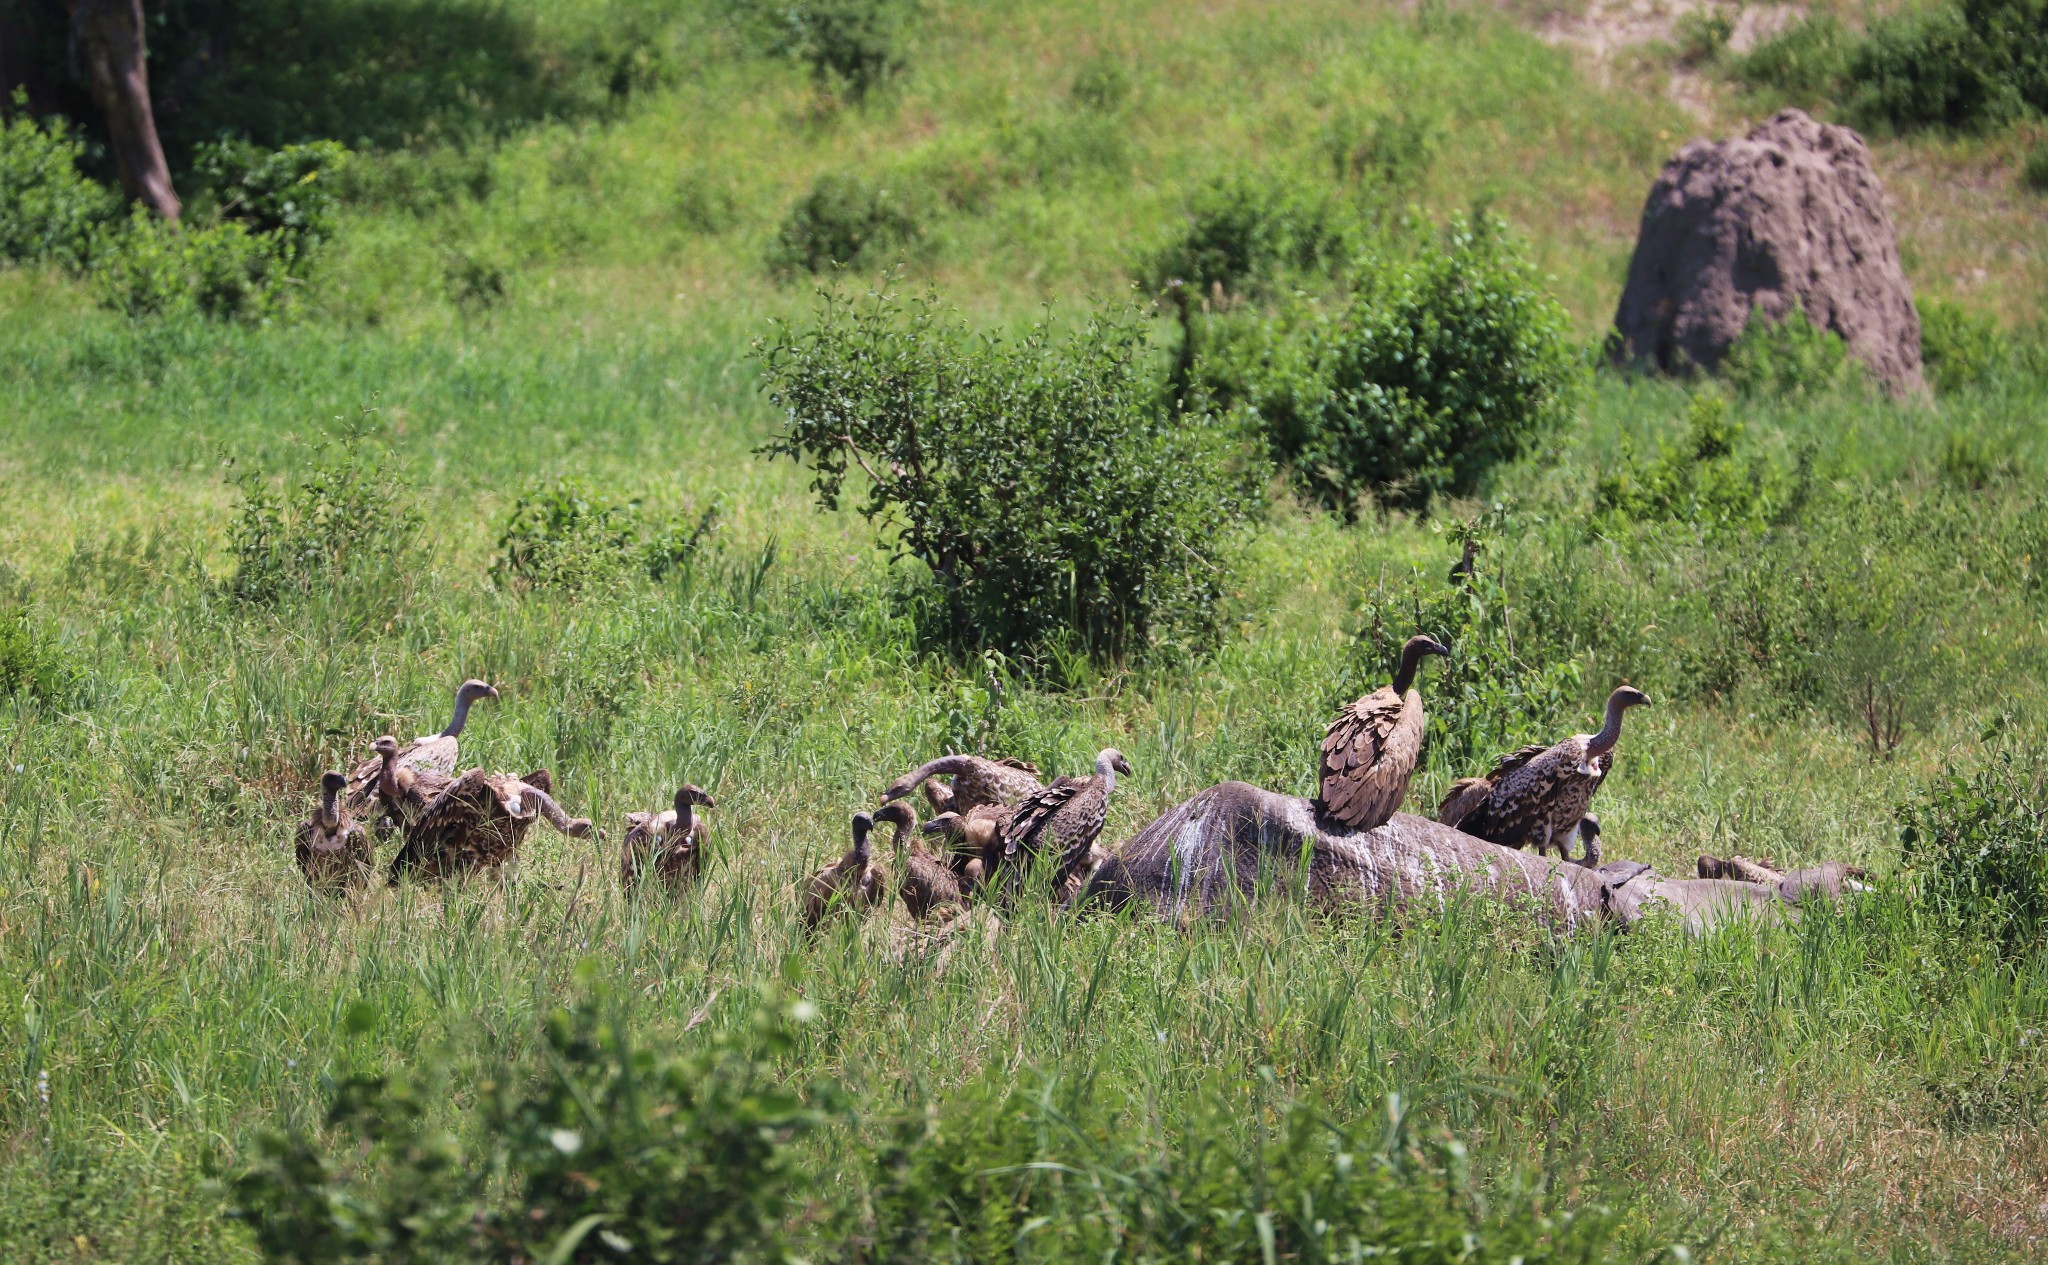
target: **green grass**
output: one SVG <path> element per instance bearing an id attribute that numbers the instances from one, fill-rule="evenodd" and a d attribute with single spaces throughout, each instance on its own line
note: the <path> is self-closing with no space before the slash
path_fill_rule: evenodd
<path id="1" fill-rule="evenodd" d="M 76 673 L 75 697 L 0 696 L 0 1257 L 20 1261 L 252 1259 L 211 1173 L 232 1172 L 263 1125 L 323 1130 L 324 1078 L 355 1070 L 524 1056 L 589 957 L 653 1044 L 678 1048 L 748 1027 L 752 994 L 788 980 L 819 1012 L 776 1065 L 793 1082 L 832 1078 L 859 1091 L 860 1112 L 797 1147 L 813 1207 L 858 1205 L 893 1121 L 994 1083 L 1101 1083 L 1078 1128 L 1141 1155 L 1247 1142 L 1186 1105 L 1205 1092 L 1257 1101 L 1263 1075 L 1373 1137 L 1394 1093 L 1418 1130 L 1466 1144 L 1479 1189 L 1501 1198 L 1540 1182 L 1543 1209 L 1613 1209 L 1615 1259 L 1646 1259 L 1674 1241 L 1711 1260 L 2024 1260 L 2042 1229 L 2045 957 L 2000 958 L 1940 937 L 1893 896 L 1794 928 L 1687 942 L 1668 926 L 1558 946 L 1471 910 L 1389 924 L 1274 907 L 1231 927 L 1059 919 L 1036 910 L 962 934 L 940 970 L 879 921 L 804 945 L 795 934 L 793 884 L 842 848 L 847 816 L 899 771 L 975 735 L 1064 773 L 1116 744 L 1136 766 L 1111 805 L 1110 837 L 1222 778 L 1306 793 L 1322 720 L 1379 670 L 1357 643 L 1362 605 L 1433 595 L 1456 550 L 1432 523 L 1395 515 L 1347 528 L 1285 496 L 1236 541 L 1223 645 L 1200 661 L 1123 667 L 1056 661 L 983 714 L 982 669 L 919 644 L 903 589 L 856 516 L 813 512 L 802 471 L 752 455 L 774 426 L 749 351 L 770 320 L 807 311 L 807 285 L 774 283 L 765 256 L 783 215 L 821 171 L 856 167 L 933 190 L 930 247 L 908 273 L 990 326 L 1120 293 L 1203 181 L 1249 163 L 1287 179 L 1330 179 L 1323 143 L 1396 109 L 1431 121 L 1436 155 L 1408 197 L 1429 217 L 1487 198 L 1525 233 L 1585 337 L 1607 322 L 1645 187 L 1688 125 L 1659 95 L 1589 82 L 1563 52 L 1496 17 L 1347 7 L 1131 4 L 926 6 L 903 82 L 848 108 L 711 16 L 675 23 L 660 86 L 599 108 L 512 115 L 468 152 L 490 185 L 415 213 L 389 192 L 414 159 L 370 158 L 391 181 L 353 205 L 295 320 L 264 327 L 122 321 L 61 276 L 0 273 L 0 618 L 25 617 L 37 655 Z M 1898 751 L 1873 760 L 1853 720 L 1755 666 L 1711 690 L 1699 665 L 1730 647 L 1715 597 L 1761 553 L 1757 540 L 1684 523 L 1600 523 L 1589 508 L 1599 475 L 1684 441 L 1691 387 L 1598 375 L 1581 418 L 1485 489 L 1515 511 L 1498 551 L 1523 656 L 1576 662 L 1575 696 L 1500 722 L 1514 742 L 1584 730 L 1618 678 L 1650 688 L 1599 803 L 1608 851 L 1685 874 L 1701 850 L 1898 867 L 1897 807 L 1945 767 L 2048 731 L 2040 418 L 2048 393 L 2036 356 L 1932 402 L 1890 403 L 1856 391 L 1733 402 L 1742 453 L 1792 471 L 1803 450 L 1825 495 L 1775 537 L 1792 584 L 1870 564 L 1943 651 Z M 382 893 L 353 915 L 311 898 L 290 862 L 289 840 L 321 769 L 354 764 L 374 735 L 438 726 L 454 682 L 477 674 L 501 685 L 464 737 L 468 761 L 552 770 L 566 805 L 606 827 L 695 780 L 717 796 L 709 886 L 683 906 L 618 890 L 610 847 L 536 833 L 515 889 Z M 392 453 L 425 526 L 400 561 L 258 609 L 226 595 L 235 493 L 222 462 L 298 478 L 319 441 L 365 422 Z M 668 515 L 722 504 L 719 535 L 687 573 L 570 595 L 500 591 L 487 578 L 505 516 L 530 482 L 565 474 Z M 2041 259 L 2002 205 L 1971 221 L 2008 256 L 1988 311 L 2039 311 Z M 1903 215 L 1915 284 L 1969 300 L 1967 232 Z M 1885 141 L 1910 209 L 1975 151 Z M 1133 91 L 1106 121 L 1068 102 L 1075 75 L 1103 54 L 1127 62 Z M 565 8 L 527 34 L 543 51 L 579 48 L 610 10 Z M 458 303 L 447 278 L 457 255 L 505 269 L 502 303 Z M 1905 543 L 1850 540 L 1859 502 L 1897 512 Z M 1415 781 L 1413 808 L 1469 769 L 1431 760 Z M 359 1000 L 381 1016 L 368 1034 L 344 1022 Z"/>

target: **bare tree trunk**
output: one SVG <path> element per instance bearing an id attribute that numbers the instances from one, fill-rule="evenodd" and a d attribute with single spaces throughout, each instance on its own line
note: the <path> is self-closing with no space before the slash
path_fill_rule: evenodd
<path id="1" fill-rule="evenodd" d="M 104 115 L 123 190 L 168 221 L 177 222 L 181 211 L 157 132 L 149 90 L 141 0 L 71 0 L 71 26 L 75 52 L 97 105 Z"/>

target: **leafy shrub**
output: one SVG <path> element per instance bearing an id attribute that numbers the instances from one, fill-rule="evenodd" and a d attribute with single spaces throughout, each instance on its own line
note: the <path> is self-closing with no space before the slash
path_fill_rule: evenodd
<path id="1" fill-rule="evenodd" d="M 490 568 L 494 581 L 524 587 L 547 587 L 572 591 L 637 570 L 658 582 L 688 563 L 712 536 L 720 508 L 714 501 L 691 526 L 677 520 L 650 522 L 637 499 L 617 502 L 591 490 L 579 479 L 564 477 L 531 484 L 516 500 L 498 541 L 499 555 Z"/>
<path id="2" fill-rule="evenodd" d="M 496 184 L 490 154 L 482 149 L 465 149 L 453 146 L 436 146 L 422 149 L 399 149 L 371 155 L 354 155 L 334 176 L 336 195 L 343 203 L 393 207 L 423 217 L 466 201 L 483 202 L 489 198 Z"/>
<path id="3" fill-rule="evenodd" d="M 1963 0 L 1878 21 L 1849 58 L 1848 75 L 1855 88 L 1853 103 L 1862 115 L 1902 127 L 1935 125 L 1961 129 L 1994 124 L 2027 110 L 2048 111 L 2048 52 L 2040 33 L 2048 27 L 2048 0 Z"/>
<path id="4" fill-rule="evenodd" d="M 1348 111 L 1340 113 L 1325 129 L 1323 143 L 1338 180 L 1370 190 L 1397 191 L 1414 187 L 1428 170 L 1436 153 L 1436 127 L 1429 119 L 1402 111 L 1372 113 L 1362 120 Z"/>
<path id="5" fill-rule="evenodd" d="M 1678 450 L 1660 453 L 1654 461 L 1642 462 L 1625 448 L 1621 466 L 1600 476 L 1595 489 L 1595 510 L 1636 521 L 1677 521 L 1711 528 L 1760 527 L 1797 498 L 1799 481 L 1788 482 L 1761 456 L 1742 461 L 1734 455 L 1744 428 L 1730 416 L 1727 399 L 1710 391 L 1694 395 L 1689 408 L 1687 443 Z"/>
<path id="6" fill-rule="evenodd" d="M 1192 197 L 1184 227 L 1139 267 L 1140 277 L 1154 290 L 1177 279 L 1206 293 L 1216 286 L 1238 291 L 1249 280 L 1287 269 L 1306 270 L 1339 263 L 1349 252 L 1356 234 L 1343 206 L 1317 186 L 1274 173 L 1238 173 L 1203 187 Z"/>
<path id="7" fill-rule="evenodd" d="M 1999 751 L 1972 771 L 1951 770 L 1917 799 L 1899 806 L 1903 858 L 1919 878 L 1924 898 L 1958 927 L 1983 934 L 2015 953 L 2034 947 L 2048 927 L 2048 813 L 2039 767 L 2020 765 L 2009 751 Z"/>
<path id="8" fill-rule="evenodd" d="M 739 201 L 730 181 L 708 165 L 695 165 L 682 172 L 677 187 L 676 208 L 681 221 L 693 231 L 705 234 L 718 234 L 732 228 L 739 219 Z"/>
<path id="9" fill-rule="evenodd" d="M 0 613 L 0 697 L 24 698 L 49 706 L 65 706 L 77 702 L 86 675 L 82 667 L 49 635 L 32 623 L 26 610 Z"/>
<path id="10" fill-rule="evenodd" d="M 830 1119 L 840 1098 L 830 1084 L 795 1093 L 775 1075 L 772 1059 L 791 1047 L 793 1026 L 809 1013 L 802 1004 L 760 1014 L 745 1041 L 721 1037 L 682 1057 L 643 1047 L 602 992 L 589 989 L 577 1003 L 548 1017 L 540 1059 L 488 1069 L 480 1081 L 479 1138 L 470 1143 L 448 1129 L 436 1111 L 437 1078 L 352 1074 L 334 1089 L 327 1126 L 344 1141 L 333 1156 L 302 1133 L 268 1132 L 256 1139 L 254 1161 L 230 1181 L 237 1216 L 249 1221 L 266 1260 L 309 1263 L 357 1259 L 461 1261 L 680 1262 L 781 1259 L 801 1194 L 789 1156 L 791 1142 Z M 367 1002 L 348 1016 L 358 1030 L 375 1024 Z"/>
<path id="11" fill-rule="evenodd" d="M 443 284 L 448 298 L 464 311 L 477 312 L 500 306 L 511 297 L 512 269 L 495 255 L 485 250 L 453 248 L 448 251 L 443 260 Z"/>
<path id="12" fill-rule="evenodd" d="M 412 544 L 421 522 L 389 450 L 374 443 L 368 427 L 355 427 L 338 440 L 317 446 L 304 459 L 305 474 L 279 491 L 265 472 L 244 469 L 229 476 L 243 500 L 228 533 L 228 548 L 235 565 L 227 590 L 238 602 L 267 604 L 370 573 L 400 557 Z"/>
<path id="13" fill-rule="evenodd" d="M 975 335 L 930 299 L 909 303 L 879 293 L 863 304 L 828 298 L 814 323 L 801 331 L 782 324 L 759 354 L 771 397 L 785 415 L 784 429 L 762 452 L 808 463 L 820 506 L 837 509 L 851 469 L 868 479 L 859 510 L 882 531 L 880 546 L 923 562 L 937 583 L 950 639 L 1016 653 L 1071 635 L 1094 654 L 1136 654 L 1170 637 L 1199 642 L 1212 635 L 1222 584 L 1220 541 L 1249 492 L 1228 469 L 1227 439 L 1197 419 L 1167 420 L 1159 410 L 1140 316 L 1119 308 L 1097 311 L 1068 335 L 1049 315 L 1014 337 Z"/>
<path id="14" fill-rule="evenodd" d="M 2036 194 L 2048 194 L 2048 142 L 2039 142 L 2034 145 L 2023 161 L 2020 172 L 2020 183 Z"/>
<path id="15" fill-rule="evenodd" d="M 823 273 L 835 267 L 882 263 L 892 252 L 908 253 L 922 241 L 925 229 L 912 198 L 901 187 L 891 188 L 856 173 L 831 172 L 820 175 L 810 191 L 795 204 L 769 249 L 767 261 L 770 271 L 785 277 L 800 271 Z"/>
<path id="16" fill-rule="evenodd" d="M 1687 65 L 1697 65 L 1717 61 L 1726 49 L 1735 27 L 1735 15 L 1728 10 L 1709 6 L 1686 11 L 1679 16 L 1674 25 L 1674 38 L 1680 59 Z"/>
<path id="17" fill-rule="evenodd" d="M 13 100 L 14 117 L 0 120 L 0 260 L 34 264 L 51 263 L 78 270 L 87 265 L 96 237 L 119 219 L 121 200 L 77 170 L 84 143 L 73 137 L 63 119 L 53 119 L 45 129 L 26 115 L 26 97 L 17 90 Z"/>
<path id="18" fill-rule="evenodd" d="M 282 251 L 295 261 L 311 255 L 332 234 L 340 190 L 338 179 L 353 157 L 345 147 L 332 141 L 287 146 L 273 153 L 242 141 L 224 140 L 202 147 L 195 156 L 194 168 L 206 181 L 217 203 L 215 211 L 222 219 L 244 224 L 253 236 L 275 235 Z"/>
<path id="19" fill-rule="evenodd" d="M 1305 490 L 1325 505 L 1355 516 L 1360 498 L 1370 492 L 1388 506 L 1426 508 L 1437 496 L 1469 494 L 1493 465 L 1515 458 L 1571 414 L 1582 379 L 1564 308 L 1543 290 L 1526 255 L 1501 222 L 1483 215 L 1453 220 L 1440 240 L 1423 240 L 1407 258 L 1384 252 L 1364 256 L 1349 274 L 1353 298 L 1337 318 L 1313 311 L 1292 328 L 1283 322 L 1244 327 L 1219 342 L 1202 374 L 1220 399 L 1247 408 L 1262 428 L 1274 460 L 1290 467 Z"/>
<path id="20" fill-rule="evenodd" d="M 1744 397 L 1794 399 L 1838 391 L 1865 380 L 1861 365 L 1850 359 L 1846 342 L 1832 331 L 1811 323 L 1802 308 L 1794 308 L 1783 321 L 1771 321 L 1755 311 L 1720 366 L 1720 372 Z"/>
<path id="21" fill-rule="evenodd" d="M 285 314 L 293 304 L 292 254 L 279 234 L 253 234 L 242 224 L 231 220 L 208 228 L 179 230 L 137 207 L 121 233 L 103 236 L 94 256 L 93 283 L 102 304 L 134 318 L 193 312 L 214 319 L 260 321 Z"/>
<path id="22" fill-rule="evenodd" d="M 1922 360 L 1925 374 L 1938 392 L 1947 393 L 1979 384 L 2011 358 L 2011 349 L 1994 318 L 1986 314 L 1973 312 L 1956 303 L 1940 299 L 1916 298 L 1921 327 Z"/>
<path id="23" fill-rule="evenodd" d="M 906 70 L 906 40 L 918 12 L 914 0 L 790 0 L 769 10 L 776 29 L 770 44 L 772 52 L 797 58 L 809 66 L 820 87 L 841 90 L 855 102 L 863 101 L 870 92 Z"/>
<path id="24" fill-rule="evenodd" d="M 1133 92 L 1132 77 L 1123 59 L 1104 52 L 1091 58 L 1077 71 L 1069 91 L 1069 99 L 1082 109 L 1102 113 L 1114 113 L 1127 103 Z"/>
<path id="25" fill-rule="evenodd" d="M 1824 13 L 1805 17 L 1764 40 L 1733 62 L 1735 76 L 1753 88 L 1773 88 L 1799 101 L 1812 102 L 1834 95 L 1845 77 L 1856 37 L 1833 15 Z"/>

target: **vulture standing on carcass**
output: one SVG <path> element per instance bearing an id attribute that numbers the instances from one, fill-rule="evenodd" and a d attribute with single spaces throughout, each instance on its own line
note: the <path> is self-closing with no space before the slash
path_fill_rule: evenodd
<path id="1" fill-rule="evenodd" d="M 882 802 L 889 803 L 909 795 L 918 785 L 934 777 L 951 776 L 951 788 L 927 787 L 927 794 L 935 810 L 963 813 L 982 805 L 1012 807 L 1043 788 L 1039 769 L 1024 761 L 1008 758 L 994 759 L 972 755 L 958 754 L 939 757 L 900 777 L 885 789 Z"/>
<path id="2" fill-rule="evenodd" d="M 459 752 L 459 740 L 473 703 L 484 698 L 497 699 L 498 691 L 486 681 L 471 679 L 462 683 L 455 692 L 454 710 L 449 724 L 440 733 L 417 738 L 396 749 L 396 762 L 403 769 L 433 771 L 452 779 L 456 771 Z M 366 816 L 372 810 L 372 802 L 379 794 L 379 782 L 383 761 L 381 754 L 379 759 L 360 764 L 348 780 L 348 809 L 359 816 Z M 394 818 L 394 823 L 402 826 L 405 822 Z"/>
<path id="3" fill-rule="evenodd" d="M 551 796 L 551 777 L 544 768 L 520 777 L 473 768 L 449 784 L 406 830 L 404 843 L 390 864 L 388 882 L 394 886 L 406 872 L 434 879 L 444 879 L 477 870 L 497 871 L 516 856 L 518 846 L 535 820 L 543 819 L 568 838 L 586 838 L 593 824 L 586 818 L 570 818 Z"/>
<path id="4" fill-rule="evenodd" d="M 406 828 L 419 819 L 429 805 L 453 780 L 452 776 L 436 769 L 408 766 L 402 763 L 402 749 L 394 736 L 386 735 L 378 738 L 372 746 L 378 757 L 379 773 L 373 784 L 374 797 L 373 804 L 383 819 L 400 828 Z"/>
<path id="5" fill-rule="evenodd" d="M 1405 642 L 1392 683 L 1352 702 L 1329 724 L 1322 745 L 1318 806 L 1322 813 L 1350 830 L 1374 829 L 1388 821 L 1404 799 L 1420 751 L 1427 719 L 1419 693 L 1411 687 L 1427 655 L 1449 656 L 1449 650 L 1431 638 L 1419 634 Z"/>
<path id="6" fill-rule="evenodd" d="M 898 799 L 873 812 L 872 819 L 878 824 L 886 822 L 896 827 L 892 848 L 906 849 L 904 874 L 898 892 L 912 918 L 921 921 L 929 917 L 951 919 L 964 909 L 960 879 L 948 866 L 928 852 L 917 834 L 917 814 L 908 802 Z"/>
<path id="7" fill-rule="evenodd" d="M 799 910 L 806 932 L 815 931 L 825 918 L 840 912 L 850 912 L 858 916 L 886 900 L 887 875 L 871 858 L 869 837 L 875 821 L 867 812 L 859 812 L 851 818 L 852 846 L 839 859 L 824 867 L 807 881 Z"/>
<path id="8" fill-rule="evenodd" d="M 311 888 L 324 894 L 335 894 L 362 886 L 374 864 L 374 853 L 362 825 L 348 814 L 340 801 L 348 779 L 337 770 L 322 775 L 322 799 L 296 833 L 295 859 Z"/>
<path id="9" fill-rule="evenodd" d="M 694 813 L 695 807 L 715 808 L 712 796 L 694 784 L 687 784 L 676 792 L 673 808 L 657 813 L 634 812 L 625 815 L 626 830 L 621 849 L 621 881 L 631 888 L 648 866 L 668 890 L 675 892 L 701 878 L 708 824 Z"/>
<path id="10" fill-rule="evenodd" d="M 1550 747 L 1525 747 L 1499 760 L 1490 775 L 1455 782 L 1439 807 L 1438 821 L 1476 837 L 1508 847 L 1555 851 L 1563 859 L 1569 859 L 1569 842 L 1581 829 L 1593 796 L 1612 767 L 1612 753 L 1620 735 L 1623 714 L 1628 708 L 1649 704 L 1648 696 L 1631 686 L 1614 689 L 1607 702 L 1603 726 L 1597 734 L 1578 734 Z"/>
<path id="11" fill-rule="evenodd" d="M 1055 875 L 1056 889 L 1065 889 L 1086 876 L 1095 860 L 1096 844 L 1105 823 L 1108 797 L 1114 790 L 1118 773 L 1128 775 L 1133 771 L 1121 752 L 1107 747 L 1099 753 L 1092 777 L 1061 777 L 1018 804 L 1002 838 L 1002 860 L 1008 865 L 1021 853 L 1033 857 L 1050 847 L 1058 847 L 1060 860 Z"/>
<path id="12" fill-rule="evenodd" d="M 973 892 L 1000 863 L 1004 833 L 1015 810 L 982 805 L 966 813 L 948 812 L 938 814 L 924 824 L 921 833 L 945 837 L 948 846 L 944 861 L 958 877 L 965 892 Z"/>

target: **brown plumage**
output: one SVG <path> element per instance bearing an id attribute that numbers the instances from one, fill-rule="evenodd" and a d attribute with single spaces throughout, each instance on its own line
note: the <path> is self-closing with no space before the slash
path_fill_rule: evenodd
<path id="1" fill-rule="evenodd" d="M 945 863 L 959 878 L 964 891 L 971 893 L 994 871 L 1001 860 L 1004 834 L 1014 813 L 1011 809 L 982 804 L 965 814 L 949 812 L 936 815 L 921 828 L 924 834 L 943 837 L 946 842 Z"/>
<path id="2" fill-rule="evenodd" d="M 1058 850 L 1059 861 L 1054 877 L 1055 885 L 1068 884 L 1077 873 L 1084 873 L 1094 858 L 1095 844 L 1105 824 L 1108 796 L 1113 792 L 1118 774 L 1131 774 L 1131 768 L 1122 753 L 1109 747 L 1099 753 L 1093 777 L 1061 777 L 1019 804 L 1003 834 L 1002 859 L 1007 866 L 1050 849 Z"/>
<path id="3" fill-rule="evenodd" d="M 1539 853 L 1551 850 L 1568 860 L 1570 840 L 1578 833 L 1594 795 L 1612 766 L 1612 753 L 1620 735 L 1623 713 L 1631 707 L 1649 704 L 1646 694 L 1624 685 L 1611 693 L 1600 732 L 1575 735 L 1547 748 L 1525 748 L 1501 759 L 1485 780 L 1491 784 L 1483 801 L 1472 803 L 1476 791 L 1465 783 L 1455 784 L 1439 811 L 1439 820 L 1477 838 L 1515 848 L 1534 847 Z"/>
<path id="4" fill-rule="evenodd" d="M 856 918 L 887 899 L 887 874 L 871 859 L 869 838 L 874 822 L 869 813 L 855 813 L 851 819 L 852 845 L 840 858 L 818 871 L 806 884 L 800 906 L 801 919 L 807 931 L 814 931 L 827 917 L 842 913 L 852 913 Z"/>
<path id="5" fill-rule="evenodd" d="M 419 818 L 433 800 L 454 780 L 452 776 L 435 769 L 409 766 L 402 763 L 402 749 L 394 736 L 386 735 L 378 738 L 372 746 L 379 759 L 379 774 L 373 785 L 372 811 L 385 821 L 400 828 L 408 827 Z"/>
<path id="6" fill-rule="evenodd" d="M 545 769 L 522 777 L 472 768 L 448 785 L 406 830 L 404 843 L 390 864 L 388 881 L 394 886 L 405 873 L 438 880 L 479 870 L 496 871 L 514 857 L 525 834 L 537 818 L 571 838 L 584 838 L 592 832 L 589 819 L 569 817 L 551 796 L 551 779 Z"/>
<path id="7" fill-rule="evenodd" d="M 1417 635 L 1405 643 L 1392 684 L 1353 701 L 1329 724 L 1321 748 L 1318 809 L 1337 823 L 1354 830 L 1373 829 L 1385 823 L 1399 807 L 1405 797 L 1424 736 L 1426 718 L 1419 692 L 1410 688 L 1426 655 L 1450 655 L 1447 649 L 1429 637 Z"/>
<path id="8" fill-rule="evenodd" d="M 338 771 L 323 774 L 321 800 L 296 833 L 295 858 L 310 887 L 324 894 L 337 894 L 363 887 L 374 864 L 374 853 L 362 825 L 347 814 L 341 800 L 348 779 Z"/>
<path id="9" fill-rule="evenodd" d="M 936 810 L 963 813 L 984 804 L 1011 808 L 1043 787 L 1039 769 L 1024 761 L 1007 758 L 993 759 L 974 755 L 956 754 L 939 757 L 900 777 L 884 790 L 884 804 L 907 796 L 929 778 L 951 776 L 950 790 L 928 794 Z"/>
<path id="10" fill-rule="evenodd" d="M 905 850 L 904 872 L 898 893 L 912 918 L 920 921 L 930 917 L 950 920 L 964 908 L 960 879 L 947 865 L 927 851 L 918 835 L 916 813 L 908 802 L 899 800 L 887 804 L 872 815 L 877 824 L 886 822 L 896 826 L 891 848 Z"/>
<path id="11" fill-rule="evenodd" d="M 676 792 L 673 808 L 657 813 L 627 813 L 625 820 L 628 827 L 621 846 L 621 880 L 629 887 L 639 880 L 642 871 L 651 865 L 654 876 L 673 893 L 701 878 L 708 824 L 693 811 L 697 807 L 716 807 L 711 796 L 695 784 L 687 784 Z"/>
<path id="12" fill-rule="evenodd" d="M 1460 559 L 1451 568 L 1447 578 L 1449 584 L 1455 587 L 1462 586 L 1469 583 L 1474 571 L 1476 559 L 1481 547 L 1477 539 L 1469 538 L 1464 541 Z"/>
<path id="13" fill-rule="evenodd" d="M 497 699 L 499 691 L 483 680 L 469 679 L 457 688 L 451 721 L 440 733 L 417 738 L 396 748 L 396 762 L 401 769 L 437 772 L 452 780 L 457 767 L 460 735 L 465 727 L 472 704 L 483 698 Z M 379 782 L 383 761 L 381 757 L 360 764 L 349 777 L 346 803 L 350 812 L 361 818 L 370 818 L 379 794 Z"/>

